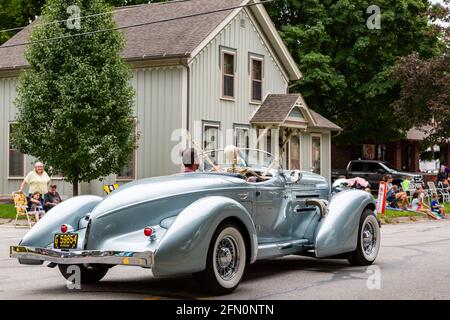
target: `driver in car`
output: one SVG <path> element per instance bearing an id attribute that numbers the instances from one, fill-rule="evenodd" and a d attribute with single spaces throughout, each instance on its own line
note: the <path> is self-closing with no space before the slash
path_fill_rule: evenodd
<path id="1" fill-rule="evenodd" d="M 184 173 L 193 173 L 197 171 L 199 167 L 199 161 L 197 153 L 194 148 L 186 148 L 182 153 L 182 160 L 184 167 Z"/>

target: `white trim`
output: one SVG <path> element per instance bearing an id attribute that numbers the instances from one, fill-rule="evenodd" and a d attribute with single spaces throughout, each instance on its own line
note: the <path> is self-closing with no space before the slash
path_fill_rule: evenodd
<path id="1" fill-rule="evenodd" d="M 312 115 L 309 108 L 304 99 L 302 95 L 300 94 L 299 96 L 300 104 L 298 100 L 297 99 L 296 105 L 298 105 L 302 111 L 303 109 L 307 114 L 307 116 L 312 123 L 315 128 L 317 126 L 317 122 L 316 121 Z"/>
<path id="2" fill-rule="evenodd" d="M 310 136 L 310 155 L 309 168 L 311 169 L 307 170 L 312 172 L 313 166 L 312 160 L 313 156 L 313 151 L 312 153 L 313 145 L 313 138 L 315 138 L 319 137 L 320 139 L 320 172 L 317 174 L 322 175 L 323 163 L 323 138 L 321 133 L 311 133 Z"/>
<path id="3" fill-rule="evenodd" d="M 220 50 L 220 65 L 221 73 L 220 71 L 221 76 L 220 83 L 221 87 L 220 90 L 220 99 L 223 100 L 231 101 L 235 101 L 236 99 L 237 91 L 236 93 L 237 71 L 237 52 L 223 47 L 221 47 Z M 231 77 L 231 74 L 225 74 L 224 65 L 225 59 L 225 54 L 228 55 L 232 55 L 233 57 L 233 96 L 226 96 L 224 91 L 224 87 L 225 83 L 224 80 L 225 76 Z"/>
<path id="4" fill-rule="evenodd" d="M 236 130 L 239 129 L 247 131 L 248 143 L 248 144 L 246 147 L 246 148 L 250 148 L 250 125 L 240 124 L 235 123 L 234 125 L 233 123 L 233 133 L 234 137 L 233 141 L 235 146 L 237 147 L 238 145 Z"/>
<path id="5" fill-rule="evenodd" d="M 272 57 L 276 61 L 279 66 L 283 66 L 280 71 L 281 71 L 287 81 L 292 80 L 300 80 L 303 76 L 294 60 L 277 31 L 266 11 L 262 5 L 256 5 L 246 8 L 237 8 L 226 18 L 193 50 L 187 63 L 190 64 L 207 45 L 215 39 L 226 26 L 231 23 L 240 12 L 243 11 L 247 14 L 252 24 L 263 39 L 268 50 Z M 259 2 L 259 0 L 244 0 L 241 4 L 242 6 L 252 2 Z M 267 37 L 263 36 L 265 33 Z M 260 23 L 255 23 L 257 21 Z"/>
<path id="6" fill-rule="evenodd" d="M 264 32 L 268 37 L 270 42 L 273 46 L 278 55 L 282 61 L 289 74 L 289 80 L 300 80 L 303 76 L 292 56 L 290 55 L 289 51 L 285 45 L 263 5 L 254 5 L 249 8 L 255 16 L 259 22 Z M 259 0 L 252 0 L 253 3 L 260 2 Z"/>
<path id="7" fill-rule="evenodd" d="M 270 57 L 273 61 L 276 66 L 276 68 L 280 73 L 282 77 L 286 82 L 286 88 L 287 88 L 290 80 L 288 75 L 283 64 L 281 62 L 277 56 L 277 55 L 273 50 L 270 42 L 264 34 L 264 33 L 261 29 L 258 22 L 255 19 L 253 14 L 246 8 L 243 11 L 247 17 L 250 21 L 251 26 L 256 30 L 256 34 L 259 36 L 262 41 L 263 48 L 264 46 L 268 52 Z"/>
<path id="8" fill-rule="evenodd" d="M 231 14 L 226 17 L 198 46 L 193 50 L 187 63 L 190 64 L 203 49 L 224 29 L 227 25 L 233 21 L 235 17 L 239 14 L 242 9 L 243 8 L 238 8 L 233 10 Z M 251 0 L 244 0 L 241 4 L 241 6 L 245 5 Z"/>
<path id="9" fill-rule="evenodd" d="M 220 135 L 220 131 L 221 123 L 217 121 L 202 120 L 202 130 L 201 147 L 203 151 L 206 151 L 205 146 L 205 126 L 217 128 L 218 132 L 217 141 L 217 148 L 215 149 L 220 149 L 220 139 L 219 141 Z"/>
<path id="10" fill-rule="evenodd" d="M 7 124 L 7 139 L 6 148 L 7 152 L 6 153 L 6 160 L 7 158 L 6 164 L 6 168 L 7 172 L 6 176 L 8 177 L 7 180 L 21 180 L 25 179 L 26 174 L 26 155 L 22 153 L 23 159 L 23 176 L 10 176 L 10 172 L 9 168 L 10 162 L 10 129 L 11 125 L 16 124 L 17 124 L 17 121 L 8 121 Z"/>
<path id="11" fill-rule="evenodd" d="M 187 66 L 182 69 L 182 78 L 181 99 L 181 128 L 187 130 L 188 124 L 188 72 L 188 68 Z"/>
<path id="12" fill-rule="evenodd" d="M 250 52 L 248 60 L 249 73 L 248 71 L 249 81 L 249 103 L 258 105 L 262 104 L 263 100 L 265 79 L 264 78 L 264 73 L 265 61 L 264 57 L 258 56 L 255 54 L 251 54 Z M 261 80 L 255 80 L 261 82 L 261 100 L 253 100 L 253 80 L 254 82 L 253 75 L 253 61 L 260 61 L 261 63 Z"/>

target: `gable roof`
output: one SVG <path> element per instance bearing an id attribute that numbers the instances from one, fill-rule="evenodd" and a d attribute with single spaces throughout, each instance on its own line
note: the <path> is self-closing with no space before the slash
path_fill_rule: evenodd
<path id="1" fill-rule="evenodd" d="M 185 57 L 197 47 L 232 11 L 231 9 L 226 11 L 180 19 L 137 27 L 122 29 L 126 44 L 121 56 L 126 60 L 141 60 L 147 58 L 178 57 Z M 180 1 L 116 8 L 114 14 L 114 19 L 119 27 L 169 19 L 239 6 L 244 0 L 192 0 L 190 1 Z M 28 64 L 24 56 L 26 46 L 0 49 L 0 69 L 9 68 L 26 67 Z M 20 32 L 3 45 L 8 45 L 26 42 L 29 37 L 33 24 Z"/>
<path id="2" fill-rule="evenodd" d="M 114 17 L 118 27 L 122 27 L 139 24 L 170 19 L 177 19 L 169 21 L 128 28 L 119 30 L 124 34 L 125 46 L 121 56 L 127 61 L 168 58 L 190 58 L 192 53 L 198 52 L 201 47 L 206 45 L 204 40 L 219 32 L 222 24 L 228 18 L 237 14 L 241 9 L 236 7 L 260 1 L 258 0 L 192 0 L 188 1 L 176 1 L 115 8 Z M 0 48 L 0 70 L 9 69 L 26 68 L 28 64 L 24 56 L 26 46 Z M 278 34 L 267 37 L 278 39 L 273 44 L 276 53 L 283 55 L 287 53 L 288 57 L 280 56 L 281 63 L 294 63 L 285 66 L 290 78 L 294 80 L 300 78 L 301 74 Z M 32 28 L 36 22 L 21 31 L 2 46 L 7 46 L 27 42 Z M 254 9 L 254 7 L 262 7 L 262 5 L 256 5 L 251 7 L 255 13 L 265 12 L 265 8 Z M 274 28 L 270 20 L 271 25 L 264 28 Z M 219 12 L 207 13 L 218 10 L 225 10 Z"/>
<path id="3" fill-rule="evenodd" d="M 333 131 L 343 131 L 340 127 L 308 107 L 300 94 L 269 94 L 261 105 L 257 110 L 250 121 L 250 123 L 257 124 L 266 124 L 283 125 L 288 118 L 292 110 L 296 107 L 300 108 L 306 119 L 309 118 L 308 127 L 320 129 L 327 129 Z"/>

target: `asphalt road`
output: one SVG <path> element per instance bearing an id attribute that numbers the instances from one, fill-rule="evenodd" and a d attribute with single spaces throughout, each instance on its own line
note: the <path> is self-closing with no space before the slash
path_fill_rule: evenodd
<path id="1" fill-rule="evenodd" d="M 382 226 L 382 247 L 375 265 L 369 268 L 363 267 L 353 267 L 343 260 L 319 260 L 294 256 L 260 262 L 247 268 L 245 279 L 234 293 L 222 298 L 231 299 L 420 299 L 450 299 L 450 221 L 434 221 Z M 114 267 L 100 283 L 93 285 L 85 285 L 79 290 L 69 290 L 58 269 L 51 269 L 44 266 L 22 266 L 15 260 L 9 258 L 9 245 L 17 244 L 27 230 L 4 225 L 0 229 L 0 299 L 148 299 L 152 300 L 185 298 L 190 299 L 214 299 L 203 295 L 191 278 L 163 279 L 151 278 L 147 270 L 133 267 Z"/>

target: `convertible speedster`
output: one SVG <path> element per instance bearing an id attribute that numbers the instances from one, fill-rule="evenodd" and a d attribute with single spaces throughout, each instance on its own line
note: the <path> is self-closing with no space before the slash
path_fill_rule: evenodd
<path id="1" fill-rule="evenodd" d="M 247 265 L 259 260 L 292 255 L 308 256 L 317 258 L 346 259 L 353 265 L 369 265 L 375 261 L 380 247 L 380 228 L 372 194 L 358 190 L 347 190 L 331 195 L 326 179 L 310 172 L 282 170 L 272 155 L 261 150 L 228 148 L 202 154 L 200 171 L 146 179 L 126 184 L 105 198 L 84 195 L 69 199 L 49 211 L 24 237 L 18 245 L 10 247 L 10 256 L 17 259 L 21 264 L 40 265 L 47 261 L 49 267 L 58 267 L 65 279 L 72 279 L 73 265 L 78 267 L 82 283 L 100 282 L 109 269 L 117 265 L 135 266 L 149 269 L 154 277 L 164 277 L 192 274 L 203 288 L 214 294 L 228 294 L 237 287 L 242 278 Z"/>

